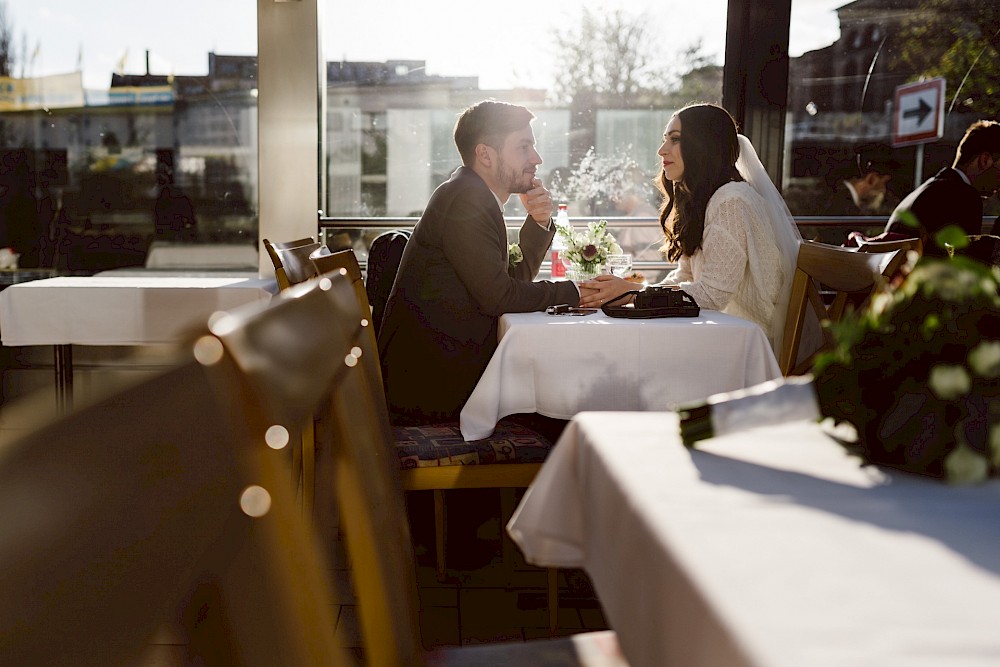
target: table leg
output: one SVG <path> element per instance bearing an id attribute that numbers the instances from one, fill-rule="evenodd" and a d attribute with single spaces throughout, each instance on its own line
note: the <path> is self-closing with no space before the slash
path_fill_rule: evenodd
<path id="1" fill-rule="evenodd" d="M 54 345 L 54 361 L 56 396 L 57 409 L 61 412 L 68 412 L 73 406 L 73 369 L 72 348 L 71 344 Z"/>

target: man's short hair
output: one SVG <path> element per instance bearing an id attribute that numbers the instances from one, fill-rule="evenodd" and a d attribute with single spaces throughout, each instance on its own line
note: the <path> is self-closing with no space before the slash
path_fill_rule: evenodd
<path id="1" fill-rule="evenodd" d="M 980 120 L 970 125 L 957 148 L 954 166 L 966 165 L 984 152 L 990 153 L 996 159 L 1000 154 L 1000 123 L 994 121 Z"/>
<path id="2" fill-rule="evenodd" d="M 892 148 L 884 144 L 878 143 L 865 143 L 854 148 L 857 171 L 856 176 L 863 177 L 872 172 L 881 175 L 892 175 L 902 165 L 894 158 Z"/>
<path id="3" fill-rule="evenodd" d="M 527 127 L 535 116 L 524 107 L 490 99 L 479 102 L 471 106 L 461 113 L 456 123 L 454 131 L 454 139 L 463 162 L 467 167 L 474 163 L 476 146 L 482 143 L 499 149 L 507 135 Z"/>

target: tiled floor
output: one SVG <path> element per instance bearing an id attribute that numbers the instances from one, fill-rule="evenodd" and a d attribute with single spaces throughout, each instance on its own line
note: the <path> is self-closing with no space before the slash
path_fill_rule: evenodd
<path id="1" fill-rule="evenodd" d="M 495 490 L 448 491 L 449 522 L 448 570 L 445 582 L 437 580 L 433 548 L 432 507 L 430 492 L 413 492 L 408 499 L 416 555 L 421 631 L 425 648 L 503 641 L 522 641 L 549 637 L 546 570 L 526 564 L 516 548 L 512 562 L 503 562 L 499 512 L 499 492 Z M 559 572 L 559 609 L 557 634 L 562 635 L 608 627 L 586 575 L 577 569 Z M 344 646 L 360 649 L 361 640 L 353 601 L 346 600 L 340 611 L 337 635 Z M 337 578 L 340 590 L 348 590 L 349 581 L 342 550 L 338 549 Z"/>

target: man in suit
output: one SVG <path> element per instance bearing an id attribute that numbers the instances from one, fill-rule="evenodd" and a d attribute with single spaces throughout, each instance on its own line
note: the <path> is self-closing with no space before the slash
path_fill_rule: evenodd
<path id="1" fill-rule="evenodd" d="M 934 235 L 946 226 L 957 225 L 968 235 L 982 234 L 983 199 L 995 194 L 1000 186 L 1000 123 L 993 121 L 977 121 L 968 128 L 957 149 L 953 165 L 940 171 L 903 199 L 893 212 L 883 234 L 875 238 L 922 238 L 925 254 L 942 256 L 947 253 L 934 242 Z M 907 211 L 915 217 L 919 227 L 915 229 L 906 223 Z"/>
<path id="2" fill-rule="evenodd" d="M 579 289 L 571 282 L 533 281 L 556 230 L 551 219 L 553 206 L 550 194 L 535 174 L 541 162 L 530 123 L 534 116 L 526 108 L 490 100 L 466 108 L 456 123 L 453 137 L 464 164 L 434 191 L 407 244 L 388 301 L 378 337 L 387 401 L 394 424 L 414 424 L 456 420 L 497 346 L 497 321 L 502 313 L 538 311 L 554 304 L 579 304 Z M 518 235 L 523 260 L 510 267 L 503 208 L 510 195 L 517 193 L 528 213 Z"/>
<path id="3" fill-rule="evenodd" d="M 841 216 L 876 215 L 887 193 L 887 187 L 894 170 L 899 168 L 900 164 L 893 159 L 890 148 L 880 144 L 867 144 L 854 148 L 855 156 L 848 171 L 830 185 L 829 195 L 820 207 L 818 214 L 828 216 Z M 843 228 L 831 227 L 820 228 L 817 240 L 827 244 L 840 245 L 846 240 L 847 234 Z"/>

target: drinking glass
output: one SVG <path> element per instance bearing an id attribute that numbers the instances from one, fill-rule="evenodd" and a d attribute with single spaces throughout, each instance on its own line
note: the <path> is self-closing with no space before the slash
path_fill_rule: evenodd
<path id="1" fill-rule="evenodd" d="M 622 278 L 626 277 L 631 272 L 632 266 L 632 254 L 609 254 L 605 263 L 607 271 L 613 275 Z"/>

